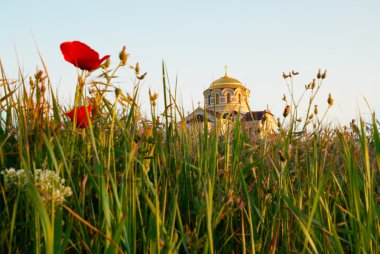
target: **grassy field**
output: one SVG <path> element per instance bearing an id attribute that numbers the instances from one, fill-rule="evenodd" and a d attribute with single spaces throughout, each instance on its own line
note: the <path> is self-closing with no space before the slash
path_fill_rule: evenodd
<path id="1" fill-rule="evenodd" d="M 57 98 L 46 67 L 27 78 L 21 72 L 17 80 L 9 80 L 1 64 L 0 149 L 0 213 L 0 253 L 380 253 L 380 139 L 377 121 L 374 114 L 371 123 L 358 120 L 347 127 L 332 127 L 322 120 L 333 103 L 332 96 L 319 108 L 326 108 L 326 112 L 318 113 L 313 103 L 324 78 L 321 74 L 305 88 L 304 100 L 310 106 L 305 114 L 298 109 L 299 101 L 292 96 L 293 77 L 284 77 L 289 89 L 288 111 L 280 118 L 278 134 L 262 136 L 245 131 L 244 124 L 237 121 L 230 125 L 226 135 L 219 135 L 219 125 L 209 132 L 205 126 L 196 131 L 187 131 L 181 118 L 181 112 L 169 87 L 164 66 L 162 87 L 159 95 L 150 93 L 151 113 L 148 119 L 144 119 L 138 104 L 139 93 L 142 77 L 138 66 L 129 66 L 121 53 L 119 65 L 110 68 L 108 59 L 97 73 L 79 70 L 74 105 L 63 105 Z M 91 118 L 85 128 L 79 128 L 76 117 L 72 122 L 64 113 L 80 105 L 91 105 L 91 112 L 85 111 L 85 116 Z M 132 95 L 112 86 L 118 72 L 126 72 L 136 77 Z M 158 112 L 156 104 L 159 100 L 165 104 L 166 112 Z"/>

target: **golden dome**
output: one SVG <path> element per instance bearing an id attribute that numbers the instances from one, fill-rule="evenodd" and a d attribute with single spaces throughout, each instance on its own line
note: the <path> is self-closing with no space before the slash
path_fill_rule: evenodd
<path id="1" fill-rule="evenodd" d="M 239 88 L 244 88 L 245 90 L 245 86 L 238 80 L 229 76 L 228 77 L 227 70 L 226 69 L 225 75 L 222 77 L 221 77 L 213 82 L 211 84 L 209 88 L 209 89 L 232 88 L 232 89 Z"/>

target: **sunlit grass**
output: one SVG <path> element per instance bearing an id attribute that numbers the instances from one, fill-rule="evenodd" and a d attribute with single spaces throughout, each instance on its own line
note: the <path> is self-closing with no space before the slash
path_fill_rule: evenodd
<path id="1" fill-rule="evenodd" d="M 208 131 L 206 123 L 197 130 L 186 130 L 181 120 L 182 112 L 168 82 L 166 69 L 163 64 L 163 86 L 161 92 L 149 94 L 151 110 L 149 119 L 143 118 L 138 103 L 140 89 L 144 76 L 140 75 L 140 67 L 127 65 L 125 49 L 120 55 L 120 63 L 112 69 L 107 61 L 98 72 L 79 72 L 74 105 L 63 105 L 53 91 L 46 67 L 25 78 L 21 72 L 17 80 L 9 81 L 1 64 L 0 147 L 0 166 L 2 170 L 9 168 L 24 169 L 29 180 L 26 185 L 7 186 L 2 175 L 0 179 L 0 253 L 272 253 L 380 253 L 380 140 L 377 121 L 374 114 L 370 124 L 361 120 L 346 127 L 333 128 L 323 119 L 334 102 L 326 96 L 325 112 L 320 116 L 313 103 L 326 74 L 318 73 L 319 77 L 305 87 L 305 96 L 308 109 L 305 115 L 297 107 L 304 100 L 292 97 L 294 72 L 284 77 L 289 89 L 290 102 L 284 97 L 285 106 L 289 105 L 288 112 L 279 121 L 279 133 L 272 135 L 261 135 L 247 132 L 242 122 L 231 123 L 225 135 L 220 135 L 220 125 Z M 36 184 L 34 177 L 38 168 L 54 170 L 73 191 L 63 204 L 47 201 L 48 195 Z M 92 104 L 91 123 L 85 128 L 79 128 L 64 115 L 70 108 Z M 131 94 L 114 87 L 113 82 L 118 72 L 126 72 L 136 77 Z M 164 100 L 165 112 L 157 112 L 157 100 Z"/>

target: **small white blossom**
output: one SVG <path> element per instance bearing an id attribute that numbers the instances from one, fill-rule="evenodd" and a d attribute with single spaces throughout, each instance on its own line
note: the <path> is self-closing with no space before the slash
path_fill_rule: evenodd
<path id="1" fill-rule="evenodd" d="M 4 177 L 4 184 L 7 189 L 9 189 L 13 187 L 14 186 L 24 187 L 26 184 L 26 178 L 25 173 L 23 169 L 15 170 L 14 168 L 11 168 L 3 170 L 2 169 L 1 173 Z"/>
<path id="2" fill-rule="evenodd" d="M 54 172 L 56 171 L 46 170 L 36 169 L 35 182 L 36 186 L 43 192 L 47 193 L 50 199 L 56 203 L 63 203 L 65 200 L 65 198 L 71 196 L 72 194 L 71 188 L 69 187 L 64 186 L 65 180 L 66 179 L 61 178 L 58 173 Z"/>
<path id="3" fill-rule="evenodd" d="M 70 187 L 64 185 L 65 179 L 61 178 L 57 172 L 50 170 L 35 169 L 35 175 L 33 176 L 35 185 L 42 195 L 42 199 L 46 201 L 50 200 L 56 203 L 61 204 L 66 200 L 64 199 L 72 195 L 72 191 Z M 14 168 L 10 168 L 1 171 L 1 173 L 4 177 L 4 183 L 5 187 L 9 189 L 15 187 L 15 186 L 19 187 L 24 188 L 27 182 L 26 172 L 22 169 L 16 170 Z"/>

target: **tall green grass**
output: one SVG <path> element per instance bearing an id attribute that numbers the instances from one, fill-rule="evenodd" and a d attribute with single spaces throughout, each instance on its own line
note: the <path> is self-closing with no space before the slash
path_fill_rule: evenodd
<path id="1" fill-rule="evenodd" d="M 18 78 L 11 82 L 0 62 L 2 88 L 0 114 L 0 168 L 24 168 L 30 180 L 25 188 L 8 188 L 0 178 L 0 253 L 251 253 L 380 253 L 380 247 L 380 140 L 377 121 L 374 114 L 371 123 L 353 123 L 347 128 L 332 128 L 323 122 L 324 116 L 310 121 L 310 106 L 303 124 L 297 121 L 301 115 L 295 98 L 291 114 L 283 120 L 278 134 L 261 136 L 247 132 L 243 122 L 236 121 L 230 124 L 225 135 L 220 135 L 221 125 L 209 130 L 206 123 L 195 130 L 186 129 L 182 113 L 169 83 L 167 72 L 163 63 L 163 87 L 158 99 L 164 101 L 166 111 L 157 113 L 156 100 L 151 94 L 151 118 L 143 119 L 138 105 L 141 79 L 137 78 L 131 96 L 116 88 L 116 98 L 111 100 L 106 94 L 112 89 L 116 70 L 123 71 L 121 64 L 112 70 L 104 66 L 98 78 L 92 73 L 79 73 L 75 103 L 91 103 L 94 107 L 92 123 L 85 129 L 80 129 L 62 115 L 70 106 L 61 104 L 50 81 L 46 67 L 32 76 L 25 78 L 21 72 Z M 60 173 L 74 193 L 63 205 L 46 203 L 40 190 L 33 182 L 33 173 L 38 168 L 50 169 Z M 89 85 L 95 90 L 91 100 L 86 100 L 85 89 Z M 310 89 L 309 107 L 319 91 Z"/>

